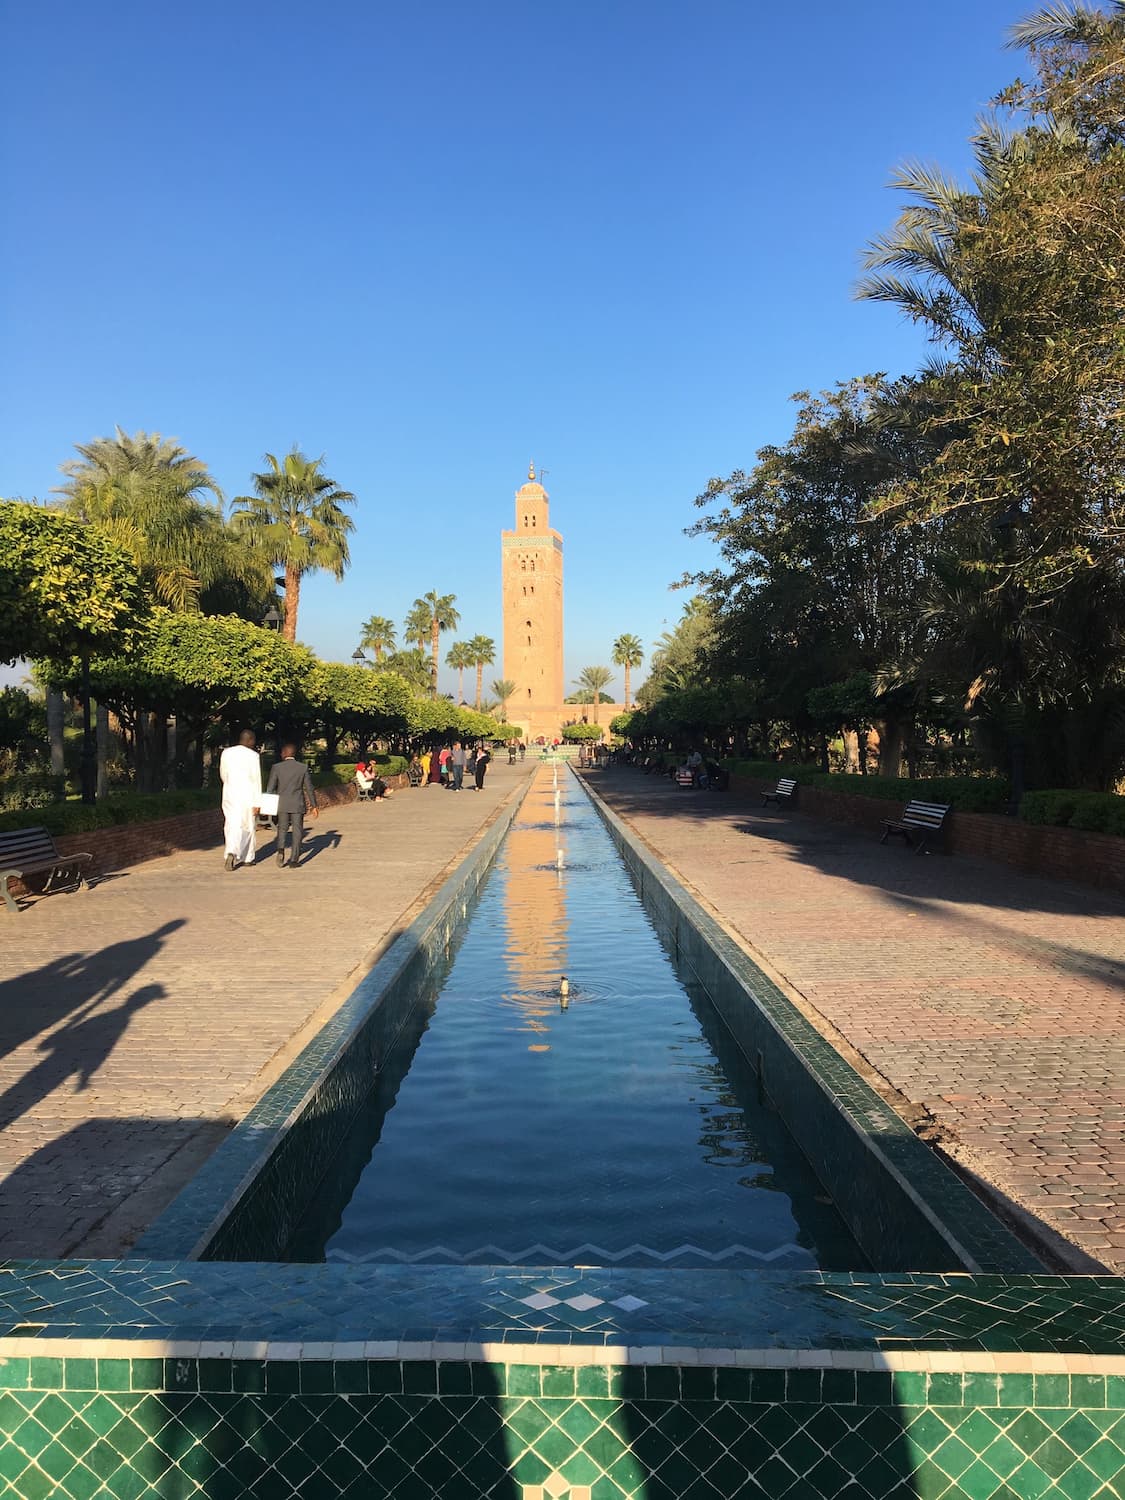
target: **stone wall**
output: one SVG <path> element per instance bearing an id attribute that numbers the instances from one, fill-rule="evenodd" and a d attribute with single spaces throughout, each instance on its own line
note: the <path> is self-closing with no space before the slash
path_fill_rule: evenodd
<path id="1" fill-rule="evenodd" d="M 1125 894 L 1125 838 L 1059 827 L 1034 826 L 1002 815 L 953 811 L 946 825 L 946 847 L 950 853 L 977 856 L 1003 863 L 1031 875 L 1073 881 Z M 883 820 L 897 816 L 903 810 L 897 802 L 811 787 L 799 787 L 796 808 L 808 816 L 845 824 L 881 837 Z M 775 784 L 757 778 L 733 775 L 730 782 L 731 791 L 753 796 Z"/>

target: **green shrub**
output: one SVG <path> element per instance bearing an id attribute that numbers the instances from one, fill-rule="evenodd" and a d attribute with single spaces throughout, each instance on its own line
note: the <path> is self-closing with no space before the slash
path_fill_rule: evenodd
<path id="1" fill-rule="evenodd" d="M 761 780 L 773 782 L 782 777 L 793 778 L 801 785 L 813 785 L 816 777 L 822 775 L 817 766 L 770 761 L 727 759 L 721 763 L 730 773 Z"/>
<path id="2" fill-rule="evenodd" d="M 357 760 L 352 760 L 345 762 L 336 762 L 330 767 L 321 770 L 314 777 L 315 784 L 319 786 L 346 785 L 354 779 Z M 396 754 L 370 754 L 367 758 L 369 763 L 374 763 L 380 775 L 385 778 L 405 772 L 408 764 L 407 758 Z"/>
<path id="3" fill-rule="evenodd" d="M 136 793 L 114 794 L 91 806 L 77 801 L 57 802 L 29 810 L 0 812 L 0 832 L 41 825 L 54 835 L 86 832 L 105 827 L 146 822 L 218 806 L 221 792 L 217 787 L 203 790 L 189 789 L 152 794 Z"/>
<path id="4" fill-rule="evenodd" d="M 783 777 L 793 777 L 799 785 L 902 803 L 918 800 L 946 803 L 959 810 L 970 812 L 1002 811 L 1010 797 L 1009 784 L 1005 779 L 981 777 L 896 778 L 846 773 L 824 773 L 814 766 L 762 761 L 729 760 L 723 763 L 733 773 L 771 782 Z"/>
<path id="5" fill-rule="evenodd" d="M 820 788 L 904 803 L 914 800 L 948 804 L 958 810 L 969 812 L 995 812 L 1004 810 L 1010 798 L 1009 784 L 1006 779 L 981 777 L 904 778 L 816 773 L 812 784 Z"/>
<path id="6" fill-rule="evenodd" d="M 1020 819 L 1030 824 L 1045 826 L 1061 826 L 1125 836 L 1125 797 L 1114 794 L 1062 789 L 1027 792 L 1020 804 Z"/>
<path id="7" fill-rule="evenodd" d="M 65 778 L 53 776 L 48 772 L 29 771 L 6 776 L 0 786 L 0 812 L 16 811 L 42 807 L 62 799 L 65 794 Z"/>

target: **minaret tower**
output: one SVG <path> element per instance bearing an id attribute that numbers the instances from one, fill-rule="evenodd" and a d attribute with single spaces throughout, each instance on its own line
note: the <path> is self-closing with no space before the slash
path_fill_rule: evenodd
<path id="1" fill-rule="evenodd" d="M 541 735 L 551 739 L 558 735 L 563 711 L 563 551 L 561 535 L 549 527 L 548 496 L 530 465 L 527 482 L 515 494 L 515 529 L 502 531 L 503 675 L 516 685 L 508 706 L 509 717 L 533 739 Z"/>

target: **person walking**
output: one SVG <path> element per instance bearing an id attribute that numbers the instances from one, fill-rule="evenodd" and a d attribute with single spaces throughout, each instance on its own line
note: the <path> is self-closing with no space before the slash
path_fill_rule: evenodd
<path id="1" fill-rule="evenodd" d="M 290 742 L 282 747 L 281 760 L 272 767 L 267 786 L 267 792 L 278 794 L 277 835 L 277 860 L 279 865 L 294 869 L 299 865 L 306 807 L 316 819 L 319 815 L 315 793 L 307 765 L 296 759 L 296 746 Z M 291 848 L 288 862 L 285 857 L 286 843 L 291 831 Z"/>
<path id="2" fill-rule="evenodd" d="M 486 746 L 482 745 L 477 751 L 474 769 L 475 788 L 478 792 L 482 790 L 487 767 L 491 759 L 491 753 Z"/>
<path id="3" fill-rule="evenodd" d="M 260 757 L 256 747 L 256 739 L 253 730 L 247 729 L 240 732 L 238 744 L 227 747 L 221 754 L 219 771 L 222 788 L 222 806 L 224 821 L 224 866 L 229 873 L 241 865 L 255 863 L 255 824 L 262 790 Z"/>
<path id="4" fill-rule="evenodd" d="M 452 775 L 452 789 L 457 790 L 462 790 L 466 761 L 466 755 L 460 740 L 454 742 L 450 757 L 450 767 Z"/>
<path id="5" fill-rule="evenodd" d="M 430 753 L 429 761 L 428 784 L 435 784 L 440 786 L 442 781 L 442 766 L 440 752 L 436 747 Z"/>
<path id="6" fill-rule="evenodd" d="M 526 755 L 526 744 L 522 739 L 519 743 L 519 757 L 521 764 L 524 760 Z"/>

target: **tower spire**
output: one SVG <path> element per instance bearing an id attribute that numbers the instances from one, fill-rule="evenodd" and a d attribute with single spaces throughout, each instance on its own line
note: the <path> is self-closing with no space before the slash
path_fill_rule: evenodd
<path id="1" fill-rule="evenodd" d="M 529 463 L 528 479 L 531 483 L 535 481 L 536 476 L 534 462 Z"/>

